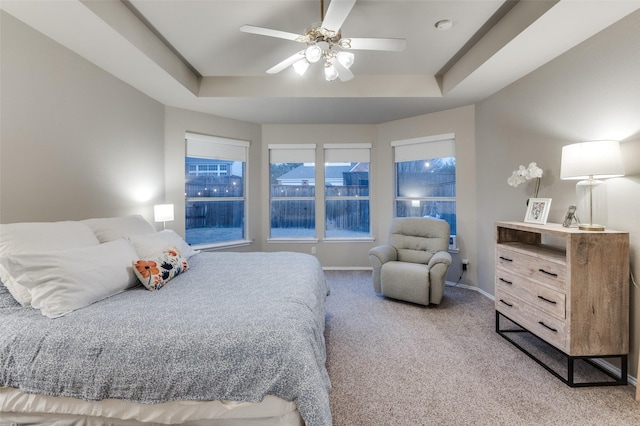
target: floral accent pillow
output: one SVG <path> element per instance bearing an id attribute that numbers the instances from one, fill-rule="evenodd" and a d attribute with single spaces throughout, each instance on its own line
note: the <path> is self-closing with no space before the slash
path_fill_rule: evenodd
<path id="1" fill-rule="evenodd" d="M 142 284 L 149 290 L 153 291 L 158 290 L 173 278 L 188 269 L 188 263 L 177 248 L 173 247 L 166 250 L 159 255 L 151 259 L 143 259 L 133 262 L 133 268 L 136 275 Z"/>

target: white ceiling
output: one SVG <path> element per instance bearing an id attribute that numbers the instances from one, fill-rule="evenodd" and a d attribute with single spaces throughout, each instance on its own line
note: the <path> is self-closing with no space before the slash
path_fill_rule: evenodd
<path id="1" fill-rule="evenodd" d="M 321 74 L 321 64 L 316 64 L 301 78 L 289 68 L 277 75 L 266 75 L 266 70 L 305 46 L 293 41 L 239 32 L 239 27 L 247 24 L 301 34 L 314 23 L 321 20 L 320 0 L 202 0 L 198 1 L 176 0 L 85 1 L 79 0 L 18 1 L 0 0 L 2 9 L 143 92 L 164 104 L 257 123 L 302 124 L 369 124 L 380 123 L 470 104 L 484 99 L 634 11 L 640 9 L 640 0 L 536 0 L 514 1 L 494 0 L 358 0 L 342 27 L 342 37 L 371 37 L 406 38 L 408 47 L 402 52 L 355 51 L 354 80 L 326 82 Z M 437 30 L 434 25 L 440 19 L 452 19 L 453 27 L 447 31 Z"/>

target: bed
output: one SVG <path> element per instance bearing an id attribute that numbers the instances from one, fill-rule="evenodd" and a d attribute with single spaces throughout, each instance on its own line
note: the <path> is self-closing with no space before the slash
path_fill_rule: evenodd
<path id="1" fill-rule="evenodd" d="M 329 388 L 324 337 L 324 304 L 328 290 L 320 264 L 314 256 L 285 252 L 264 253 L 194 252 L 173 232 L 172 244 L 155 253 L 159 245 L 152 242 L 161 234 L 141 223 L 137 224 L 146 231 L 139 233 L 135 226 L 117 226 L 115 221 L 86 222 L 99 242 L 85 247 L 62 247 L 45 231 L 35 237 L 37 249 L 22 240 L 24 231 L 11 236 L 6 225 L 0 225 L 0 297 L 0 424 L 106 424 L 123 425 L 148 424 L 231 425 L 330 425 Z M 166 255 L 167 251 L 179 257 L 181 271 L 150 290 L 135 266 L 143 259 Z M 127 286 L 113 289 L 107 277 L 118 275 L 114 271 L 124 260 L 128 261 Z M 67 281 L 79 280 L 77 287 L 70 290 L 50 281 L 73 258 Z M 18 281 L 35 270 L 38 261 L 38 275 L 50 268 L 46 278 L 25 284 L 27 290 L 21 296 Z M 20 300 L 25 295 L 31 296 L 30 305 L 24 307 Z M 104 263 L 95 268 L 85 266 L 98 260 Z M 108 295 L 93 293 L 104 285 Z M 97 256 L 84 257 L 86 252 L 101 252 Z M 7 255 L 7 243 L 15 253 Z M 104 256 L 107 245 L 113 253 Z"/>

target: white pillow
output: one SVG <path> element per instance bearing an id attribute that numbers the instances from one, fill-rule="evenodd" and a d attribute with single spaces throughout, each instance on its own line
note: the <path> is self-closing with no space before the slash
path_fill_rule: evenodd
<path id="1" fill-rule="evenodd" d="M 93 246 L 100 244 L 98 240 L 91 229 L 86 224 L 75 221 L 63 221 L 59 222 L 41 222 L 0 224 L 0 257 L 9 255 L 26 253 L 58 251 L 74 248 Z"/>
<path id="2" fill-rule="evenodd" d="M 155 233 L 157 229 L 140 215 L 133 215 L 131 216 L 108 218 L 101 218 L 87 219 L 82 221 L 90 228 L 101 243 L 117 240 L 132 235 L 137 235 Z"/>
<path id="3" fill-rule="evenodd" d="M 172 247 L 176 247 L 183 257 L 187 259 L 201 252 L 195 250 L 188 244 L 176 233 L 172 230 L 164 230 L 153 234 L 139 235 L 130 235 L 128 238 L 132 243 L 140 259 L 149 259 L 159 254 Z"/>
<path id="4" fill-rule="evenodd" d="M 137 255 L 131 244 L 123 239 L 114 241 L 86 248 L 78 248 L 58 252 L 25 254 L 9 256 L 0 259 L 0 278 L 5 283 L 25 289 L 31 295 L 31 306 L 40 310 L 43 315 L 52 318 L 61 316 L 123 291 L 137 284 L 137 279 L 131 264 L 137 260 Z M 7 286 L 13 295 L 12 287 Z"/>
<path id="5" fill-rule="evenodd" d="M 27 288 L 17 283 L 13 278 L 10 273 L 3 265 L 4 262 L 7 261 L 8 257 L 2 257 L 0 260 L 0 280 L 8 290 L 15 300 L 19 302 L 23 306 L 31 306 L 32 297 L 30 293 Z"/>

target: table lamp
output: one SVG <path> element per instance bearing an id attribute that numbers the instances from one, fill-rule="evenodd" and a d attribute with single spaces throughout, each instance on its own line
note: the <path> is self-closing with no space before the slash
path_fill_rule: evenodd
<path id="1" fill-rule="evenodd" d="M 584 220 L 588 215 L 589 224 L 581 223 L 578 229 L 590 231 L 605 231 L 604 220 L 606 216 L 606 191 L 602 179 L 624 176 L 624 171 L 619 143 L 615 141 L 594 141 L 567 145 L 562 148 L 561 167 L 561 179 L 568 179 L 581 180 L 576 184 L 577 207 L 577 216 Z M 593 223 L 600 220 L 601 224 Z"/>
<path id="2" fill-rule="evenodd" d="M 174 204 L 162 204 L 160 205 L 154 205 L 154 222 L 163 222 L 163 229 L 166 229 L 166 221 L 174 221 Z"/>

